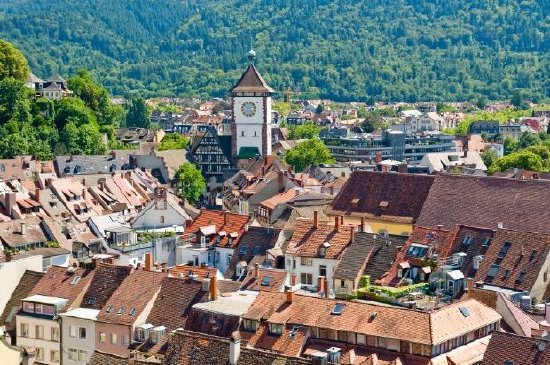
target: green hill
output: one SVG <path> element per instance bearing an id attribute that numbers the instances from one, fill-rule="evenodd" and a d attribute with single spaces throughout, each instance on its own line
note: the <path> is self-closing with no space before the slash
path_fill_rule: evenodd
<path id="1" fill-rule="evenodd" d="M 550 98 L 550 1 L 524 0 L 368 0 L 131 0 L 123 1 L 101 0 L 0 0 L 0 36 L 15 44 L 24 52 L 34 72 L 43 77 L 58 71 L 67 76 L 81 67 L 89 68 L 99 80 L 115 94 L 126 95 L 134 91 L 152 95 L 200 95 L 223 96 L 245 66 L 246 52 L 252 44 L 258 54 L 258 66 L 271 85 L 278 91 L 299 87 L 305 95 L 342 100 L 367 100 L 370 96 L 377 100 L 472 100 L 482 95 L 492 100 L 510 99 L 518 88 L 525 97 L 537 100 Z"/>

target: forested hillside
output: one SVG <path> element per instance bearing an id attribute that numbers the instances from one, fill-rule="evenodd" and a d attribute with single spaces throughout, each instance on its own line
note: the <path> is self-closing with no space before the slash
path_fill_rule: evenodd
<path id="1" fill-rule="evenodd" d="M 473 100 L 483 95 L 491 100 L 508 99 L 519 89 L 524 97 L 538 100 L 550 97 L 550 1 L 524 0 L 368 0 L 131 0 L 123 1 L 101 0 L 0 0 L 0 37 L 12 42 L 24 52 L 33 71 L 44 78 L 55 71 L 73 75 L 81 66 L 91 70 L 103 84 L 115 94 L 126 95 L 132 91 L 153 95 L 200 95 L 223 96 L 245 66 L 247 49 L 252 45 L 258 53 L 257 63 L 266 78 L 277 91 L 298 87 L 307 95 L 343 100 L 367 100 L 370 96 L 377 100 Z"/>

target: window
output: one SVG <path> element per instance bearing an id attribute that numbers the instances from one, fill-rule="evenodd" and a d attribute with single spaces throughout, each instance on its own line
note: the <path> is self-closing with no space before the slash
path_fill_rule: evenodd
<path id="1" fill-rule="evenodd" d="M 256 331 L 259 325 L 258 321 L 246 319 L 244 319 L 244 329 L 247 331 Z"/>
<path id="2" fill-rule="evenodd" d="M 99 335 L 99 342 L 102 343 L 106 343 L 106 333 L 104 332 L 100 332 Z"/>
<path id="3" fill-rule="evenodd" d="M 511 243 L 506 241 L 503 245 L 497 257 L 499 259 L 503 259 L 506 255 L 508 251 L 511 246 Z"/>
<path id="4" fill-rule="evenodd" d="M 247 246 L 241 246 L 239 250 L 240 255 L 246 255 L 247 251 Z"/>
<path id="5" fill-rule="evenodd" d="M 29 325 L 26 323 L 21 323 L 20 330 L 20 334 L 18 334 L 22 337 L 28 337 L 29 335 Z"/>
<path id="6" fill-rule="evenodd" d="M 345 288 L 346 286 L 345 280 L 342 279 L 340 282 L 340 286 L 341 288 Z"/>
<path id="7" fill-rule="evenodd" d="M 321 276 L 325 276 L 326 278 L 326 266 L 324 265 L 320 265 L 319 268 L 319 275 Z"/>
<path id="8" fill-rule="evenodd" d="M 308 285 L 312 285 L 313 281 L 312 276 L 312 274 L 305 273 L 301 273 L 301 283 L 304 284 Z"/>
<path id="9" fill-rule="evenodd" d="M 520 272 L 517 277 L 516 282 L 518 283 L 522 283 L 524 279 L 526 273 L 524 272 Z"/>
<path id="10" fill-rule="evenodd" d="M 336 303 L 333 308 L 331 312 L 331 314 L 337 315 L 341 315 L 345 307 L 345 304 L 341 303 Z"/>
<path id="11" fill-rule="evenodd" d="M 36 314 L 53 315 L 55 314 L 55 310 L 54 306 L 39 304 L 35 304 L 35 312 Z"/>
<path id="12" fill-rule="evenodd" d="M 488 272 L 487 276 L 491 278 L 497 277 L 496 276 L 500 267 L 499 265 L 493 264 L 492 264 Z"/>
<path id="13" fill-rule="evenodd" d="M 340 341 L 347 342 L 348 340 L 347 332 L 345 331 L 338 331 L 338 340 Z"/>
<path id="14" fill-rule="evenodd" d="M 84 327 L 79 327 L 79 338 L 82 339 L 86 339 L 86 328 Z"/>
<path id="15" fill-rule="evenodd" d="M 59 341 L 59 328 L 56 327 L 52 327 L 51 330 L 51 340 L 54 341 Z"/>
<path id="16" fill-rule="evenodd" d="M 71 348 L 69 348 L 68 351 L 68 356 L 69 360 L 78 361 L 78 353 L 77 349 Z"/>
<path id="17" fill-rule="evenodd" d="M 385 338 L 379 337 L 378 340 L 378 347 L 383 348 L 387 348 L 387 339 Z"/>
<path id="18" fill-rule="evenodd" d="M 26 312 L 30 313 L 34 313 L 34 303 L 24 302 L 23 303 L 23 311 Z"/>
<path id="19" fill-rule="evenodd" d="M 69 337 L 75 338 L 76 336 L 77 331 L 77 327 L 75 326 L 70 326 L 69 329 Z"/>
<path id="20" fill-rule="evenodd" d="M 115 333 L 111 333 L 111 344 L 116 344 L 117 342 L 117 334 Z"/>
<path id="21" fill-rule="evenodd" d="M 356 334 L 357 344 L 362 345 L 366 345 L 366 335 L 364 334 Z"/>
<path id="22" fill-rule="evenodd" d="M 301 265 L 304 266 L 312 266 L 313 262 L 314 261 L 310 258 L 305 257 L 301 257 Z"/>
<path id="23" fill-rule="evenodd" d="M 283 331 L 283 326 L 280 324 L 269 323 L 269 333 L 273 335 L 281 335 Z"/>
<path id="24" fill-rule="evenodd" d="M 59 363 L 60 361 L 60 355 L 58 350 L 51 350 L 50 353 L 50 362 L 55 363 Z"/>
<path id="25" fill-rule="evenodd" d="M 428 246 L 417 244 L 412 244 L 408 250 L 406 256 L 423 257 L 427 254 Z"/>
<path id="26" fill-rule="evenodd" d="M 35 328 L 35 337 L 38 339 L 43 339 L 44 337 L 44 326 L 42 325 L 36 325 Z"/>
<path id="27" fill-rule="evenodd" d="M 321 338 L 328 338 L 328 330 L 323 328 L 319 328 L 319 333 L 318 337 Z"/>
<path id="28" fill-rule="evenodd" d="M 81 276 L 77 275 L 72 279 L 72 280 L 70 284 L 72 285 L 76 285 L 81 279 Z"/>
<path id="29" fill-rule="evenodd" d="M 261 283 L 261 286 L 269 286 L 271 284 L 272 278 L 271 276 L 264 276 Z"/>
<path id="30" fill-rule="evenodd" d="M 463 239 L 462 244 L 465 245 L 470 245 L 473 241 L 473 237 L 471 236 L 466 235 Z"/>
<path id="31" fill-rule="evenodd" d="M 227 255 L 227 259 L 226 261 L 227 265 L 230 265 L 232 257 L 232 255 Z"/>
<path id="32" fill-rule="evenodd" d="M 143 341 L 145 338 L 145 330 L 142 328 L 137 328 L 136 331 L 136 340 L 141 341 Z"/>
<path id="33" fill-rule="evenodd" d="M 490 240 L 492 239 L 488 238 L 485 238 L 482 244 L 483 247 L 486 247 L 490 245 Z"/>
<path id="34" fill-rule="evenodd" d="M 83 362 L 88 361 L 88 355 L 87 351 L 83 350 L 79 350 L 78 353 L 78 361 L 79 361 Z"/>
<path id="35" fill-rule="evenodd" d="M 537 255 L 537 251 L 535 250 L 533 250 L 530 256 L 529 261 L 533 261 L 536 257 Z"/>
<path id="36" fill-rule="evenodd" d="M 506 269 L 504 272 L 503 279 L 507 279 L 510 275 L 510 270 Z"/>
<path id="37" fill-rule="evenodd" d="M 37 347 L 35 348 L 36 354 L 36 360 L 43 361 L 44 359 L 44 349 L 39 347 Z"/>
<path id="38" fill-rule="evenodd" d="M 242 131 L 241 134 L 242 137 L 246 136 L 244 135 L 244 131 Z"/>
<path id="39" fill-rule="evenodd" d="M 165 219 L 164 215 L 161 215 L 160 218 L 160 223 L 165 223 Z"/>

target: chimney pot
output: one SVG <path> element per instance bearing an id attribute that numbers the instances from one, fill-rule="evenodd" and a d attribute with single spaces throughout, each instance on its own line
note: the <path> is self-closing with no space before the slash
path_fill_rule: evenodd
<path id="1" fill-rule="evenodd" d="M 286 287 L 286 301 L 288 304 L 292 304 L 293 303 L 294 293 L 291 287 Z"/>
<path id="2" fill-rule="evenodd" d="M 329 299 L 330 297 L 330 290 L 328 282 L 328 280 L 325 276 L 324 280 L 324 284 L 325 298 Z"/>
<path id="3" fill-rule="evenodd" d="M 257 279 L 259 279 L 260 275 L 260 270 L 259 265 L 257 262 L 254 266 L 254 277 Z"/>
<path id="4" fill-rule="evenodd" d="M 294 274 L 292 275 L 291 276 L 291 285 L 294 286 L 297 284 L 297 278 L 295 274 Z"/>
<path id="5" fill-rule="evenodd" d="M 318 276 L 318 280 L 317 284 L 318 288 L 318 293 L 320 293 L 324 291 L 324 281 L 325 277 L 323 276 Z"/>
<path id="6" fill-rule="evenodd" d="M 148 252 L 149 253 L 145 253 L 145 270 L 150 271 L 152 270 L 153 266 L 153 258 L 152 253 Z"/>
<path id="7" fill-rule="evenodd" d="M 210 279 L 209 292 L 209 296 L 211 301 L 213 301 L 217 299 L 217 277 L 215 273 Z"/>
<path id="8" fill-rule="evenodd" d="M 361 232 L 365 232 L 366 230 L 366 221 L 364 217 L 362 217 L 361 220 L 360 226 L 360 230 Z"/>
<path id="9" fill-rule="evenodd" d="M 27 233 L 27 223 L 25 222 L 21 222 L 20 225 L 21 235 L 26 235 Z"/>
<path id="10" fill-rule="evenodd" d="M 318 228 L 319 226 L 319 219 L 318 212 L 316 209 L 314 212 L 314 217 L 313 222 L 314 228 Z"/>
<path id="11" fill-rule="evenodd" d="M 340 226 L 340 219 L 337 215 L 335 218 L 335 231 L 337 231 L 338 233 Z"/>

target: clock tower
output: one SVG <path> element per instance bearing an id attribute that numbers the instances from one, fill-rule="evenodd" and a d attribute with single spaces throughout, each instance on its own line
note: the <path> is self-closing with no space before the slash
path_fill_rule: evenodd
<path id="1" fill-rule="evenodd" d="M 271 155 L 271 96 L 274 91 L 270 88 L 254 66 L 255 51 L 251 50 L 248 54 L 249 65 L 238 81 L 230 91 L 232 110 L 232 122 L 231 126 L 232 138 L 232 156 L 235 161 L 252 158 L 256 155 L 264 156 Z"/>

